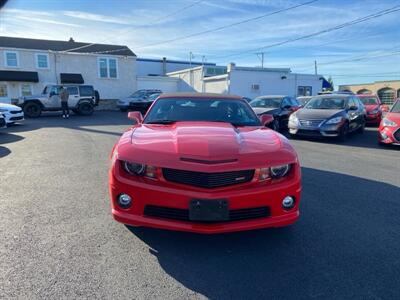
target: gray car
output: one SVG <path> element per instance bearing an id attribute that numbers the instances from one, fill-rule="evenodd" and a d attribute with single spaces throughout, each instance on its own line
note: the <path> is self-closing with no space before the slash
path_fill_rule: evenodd
<path id="1" fill-rule="evenodd" d="M 344 141 L 348 135 L 348 133 L 356 131 L 363 132 L 366 124 L 366 111 L 361 101 L 354 95 L 334 94 L 322 95 L 314 97 L 302 108 L 290 116 L 288 125 L 290 134 L 295 135 L 327 137 L 337 137 Z"/>
<path id="2" fill-rule="evenodd" d="M 128 109 L 133 110 L 141 111 L 142 113 L 146 112 L 152 103 L 152 101 L 149 101 L 149 97 L 154 94 L 158 94 L 158 95 L 162 93 L 162 91 L 157 89 L 142 89 L 137 91 L 131 95 L 125 98 L 117 100 L 117 104 L 118 108 L 122 111 L 127 111 Z"/>

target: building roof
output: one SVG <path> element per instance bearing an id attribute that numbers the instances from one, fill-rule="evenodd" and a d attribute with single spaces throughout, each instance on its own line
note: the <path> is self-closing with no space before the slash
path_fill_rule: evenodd
<path id="1" fill-rule="evenodd" d="M 25 49 L 40 50 L 62 51 L 66 51 L 74 53 L 95 53 L 109 55 L 136 56 L 127 46 L 104 44 L 95 44 L 89 43 L 75 42 L 72 38 L 68 41 L 45 40 L 39 39 L 34 39 L 0 36 L 0 47 Z"/>
<path id="2" fill-rule="evenodd" d="M 208 66 L 216 66 L 216 64 L 214 63 L 201 62 L 191 61 L 193 62 L 188 61 L 172 60 L 166 59 L 165 61 L 166 63 L 177 64 L 185 64 L 195 66 L 203 66 L 201 65 Z M 161 63 L 164 61 L 161 59 L 143 58 L 137 58 L 137 61 L 148 62 L 154 62 Z"/>

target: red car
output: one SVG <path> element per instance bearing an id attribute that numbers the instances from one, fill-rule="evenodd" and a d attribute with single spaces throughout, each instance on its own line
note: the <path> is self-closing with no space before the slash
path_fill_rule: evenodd
<path id="1" fill-rule="evenodd" d="M 373 125 L 377 125 L 381 122 L 382 114 L 382 108 L 384 108 L 378 96 L 377 96 L 373 94 L 360 94 L 362 95 L 357 95 L 357 96 L 361 101 L 364 105 L 366 110 L 367 115 L 366 116 L 366 123 L 369 124 Z"/>
<path id="2" fill-rule="evenodd" d="M 164 229 L 202 233 L 220 233 L 290 225 L 299 218 L 299 207 L 301 187 L 301 177 L 299 161 L 296 153 L 286 138 L 265 126 L 274 120 L 271 115 L 264 115 L 258 118 L 247 102 L 240 97 L 216 94 L 163 94 L 152 104 L 143 121 L 140 112 L 132 112 L 127 115 L 135 121 L 135 125 L 124 133 L 113 149 L 109 177 L 109 184 L 113 219 L 128 225 L 152 227 Z"/>
<path id="3" fill-rule="evenodd" d="M 379 132 L 378 139 L 379 143 L 384 145 L 389 144 L 400 145 L 400 99 L 397 99 L 390 111 L 388 112 L 382 120 L 379 127 Z"/>

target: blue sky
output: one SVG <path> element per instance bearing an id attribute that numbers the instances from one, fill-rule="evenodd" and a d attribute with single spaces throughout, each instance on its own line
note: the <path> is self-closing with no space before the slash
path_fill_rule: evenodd
<path id="1" fill-rule="evenodd" d="M 225 65 L 230 62 L 245 66 L 260 66 L 260 61 L 253 50 L 259 48 L 335 26 L 342 23 L 385 9 L 400 5 L 400 1 L 388 0 L 363 1 L 323 0 L 278 14 L 210 33 L 172 42 L 164 41 L 208 30 L 307 2 L 307 0 L 151 0 L 80 0 L 59 1 L 57 0 L 9 0 L 0 13 L 0 35 L 48 39 L 66 40 L 72 37 L 77 41 L 128 45 L 138 56 L 160 58 L 165 56 L 171 59 L 188 59 L 190 51 L 194 53 L 194 60 L 201 61 L 203 56 L 209 61 Z M 294 72 L 309 73 L 314 72 L 314 60 L 318 61 L 319 66 L 318 71 L 326 76 L 332 75 L 335 84 L 371 82 L 375 80 L 400 79 L 400 10 L 387 15 L 329 33 L 283 45 L 265 49 L 265 67 L 290 67 Z"/>

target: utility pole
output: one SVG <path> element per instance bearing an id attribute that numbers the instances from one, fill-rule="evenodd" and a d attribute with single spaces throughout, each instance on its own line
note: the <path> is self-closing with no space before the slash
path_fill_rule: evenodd
<path id="1" fill-rule="evenodd" d="M 315 71 L 315 75 L 319 74 L 318 73 L 317 66 L 317 62 L 315 59 L 314 63 Z"/>
<path id="2" fill-rule="evenodd" d="M 202 63 L 203 67 L 206 61 L 207 62 L 206 56 L 204 55 L 202 55 Z"/>
<path id="3" fill-rule="evenodd" d="M 261 60 L 261 68 L 264 68 L 264 56 L 265 52 L 259 52 L 261 53 L 256 53 L 257 57 Z M 261 58 L 260 56 L 261 54 Z"/>
<path id="4" fill-rule="evenodd" d="M 192 66 L 192 60 L 194 57 L 193 53 L 192 53 L 190 50 L 189 55 L 190 69 Z"/>

